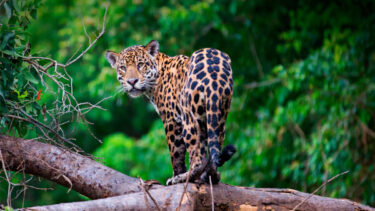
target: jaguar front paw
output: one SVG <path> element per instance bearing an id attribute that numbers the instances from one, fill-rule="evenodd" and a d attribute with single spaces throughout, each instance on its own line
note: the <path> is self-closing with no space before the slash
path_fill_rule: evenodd
<path id="1" fill-rule="evenodd" d="M 167 186 L 185 182 L 187 178 L 187 174 L 185 173 L 181 174 L 180 174 L 168 179 L 166 183 Z"/>

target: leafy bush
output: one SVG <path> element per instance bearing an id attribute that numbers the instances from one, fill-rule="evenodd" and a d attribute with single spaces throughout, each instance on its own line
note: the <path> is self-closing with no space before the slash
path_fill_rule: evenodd
<path id="1" fill-rule="evenodd" d="M 105 165 L 115 169 L 133 177 L 140 177 L 145 180 L 152 179 L 157 179 L 164 184 L 168 178 L 172 176 L 173 172 L 170 162 L 169 153 L 165 136 L 163 125 L 161 121 L 155 121 L 148 134 L 142 137 L 138 140 L 128 137 L 121 133 L 112 134 L 103 139 L 103 145 L 93 154 L 97 157 L 102 158 Z"/>

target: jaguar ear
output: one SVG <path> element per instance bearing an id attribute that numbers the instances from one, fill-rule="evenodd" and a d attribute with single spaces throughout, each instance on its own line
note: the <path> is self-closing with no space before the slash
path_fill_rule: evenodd
<path id="1" fill-rule="evenodd" d="M 116 63 L 119 57 L 119 54 L 116 53 L 112 51 L 106 51 L 106 57 L 107 61 L 111 64 L 112 68 L 116 68 Z"/>
<path id="2" fill-rule="evenodd" d="M 154 40 L 150 41 L 145 47 L 145 48 L 150 55 L 154 57 L 158 54 L 159 49 L 159 45 L 158 41 Z"/>

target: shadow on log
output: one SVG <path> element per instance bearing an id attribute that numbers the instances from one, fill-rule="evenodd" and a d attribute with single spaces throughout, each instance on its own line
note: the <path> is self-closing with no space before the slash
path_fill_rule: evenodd
<path id="1" fill-rule="evenodd" d="M 25 208 L 29 210 L 155 210 L 159 208 L 163 210 L 175 210 L 179 207 L 179 203 L 184 190 L 184 184 L 169 186 L 153 185 L 149 191 L 155 203 L 150 197 L 139 185 L 139 180 L 116 171 L 82 155 L 47 144 L 35 141 L 9 137 L 0 135 L 0 149 L 2 154 L 1 161 L 5 163 L 7 170 L 18 171 L 21 167 L 27 173 L 43 177 L 72 189 L 94 200 L 81 202 L 67 203 L 39 207 Z M 232 186 L 221 183 L 213 186 L 213 192 L 211 196 L 210 185 L 189 184 L 183 197 L 180 210 L 212 210 L 212 198 L 213 198 L 215 210 L 291 210 L 310 195 L 295 190 L 287 189 L 252 188 Z M 370 210 L 375 211 L 375 209 L 346 199 L 336 199 L 314 195 L 300 205 L 297 210 Z"/>

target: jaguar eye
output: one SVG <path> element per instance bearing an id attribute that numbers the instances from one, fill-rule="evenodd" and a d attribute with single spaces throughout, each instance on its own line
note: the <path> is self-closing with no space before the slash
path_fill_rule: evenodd
<path id="1" fill-rule="evenodd" d="M 126 71 L 126 67 L 125 66 L 121 66 L 118 68 L 122 71 Z"/>
<path id="2" fill-rule="evenodd" d="M 138 68 L 142 68 L 144 65 L 144 63 L 143 62 L 139 62 L 138 64 Z"/>

